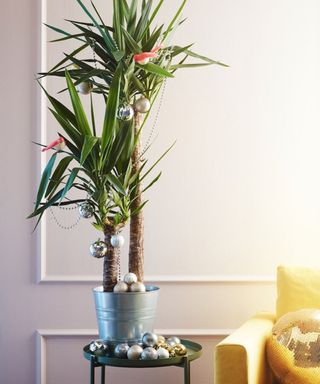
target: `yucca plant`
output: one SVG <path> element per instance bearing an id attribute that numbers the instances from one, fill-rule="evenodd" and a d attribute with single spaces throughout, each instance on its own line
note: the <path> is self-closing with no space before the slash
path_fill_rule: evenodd
<path id="1" fill-rule="evenodd" d="M 40 77 L 56 76 L 65 78 L 71 102 L 72 110 L 44 90 L 51 104 L 50 110 L 62 129 L 58 134 L 60 138 L 66 145 L 66 149 L 53 148 L 53 153 L 42 175 L 33 212 L 29 217 L 38 216 L 38 223 L 46 209 L 52 206 L 88 203 L 93 207 L 94 227 L 103 232 L 109 250 L 104 258 L 103 285 L 105 291 L 111 291 L 117 281 L 117 263 L 115 250 L 110 243 L 111 236 L 119 232 L 130 219 L 129 270 L 137 275 L 139 281 L 143 281 L 143 208 L 146 203 L 143 199 L 143 192 L 154 184 L 160 177 L 160 172 L 143 188 L 142 183 L 158 163 L 168 150 L 152 165 L 148 167 L 147 160 L 142 160 L 140 136 L 143 125 L 150 112 L 149 106 L 142 111 L 135 106 L 139 100 L 149 103 L 151 109 L 166 77 L 173 77 L 176 69 L 216 64 L 226 65 L 190 51 L 192 44 L 181 46 L 169 44 L 169 37 L 182 22 L 180 16 L 186 2 L 184 0 L 167 27 L 163 25 L 154 26 L 155 19 L 165 0 L 159 0 L 153 9 L 153 0 L 144 1 L 132 0 L 130 4 L 125 0 L 113 0 L 113 26 L 106 26 L 95 5 L 91 1 L 92 13 L 81 0 L 76 0 L 89 19 L 87 22 L 68 20 L 78 31 L 71 33 L 50 25 L 46 25 L 63 36 L 55 41 L 61 42 L 71 39 L 79 43 L 79 47 L 68 54 L 48 72 L 40 73 Z M 99 94 L 105 100 L 105 113 L 101 135 L 97 135 L 93 94 Z M 90 94 L 90 110 L 87 115 L 77 91 L 83 89 Z M 69 192 L 73 188 L 84 192 L 84 198 L 76 200 L 70 197 Z M 118 113 L 125 108 L 133 114 L 132 119 L 123 119 Z M 199 61 L 191 64 L 186 61 L 190 57 Z M 79 58 L 79 54 L 83 55 L 88 54 L 88 58 Z M 60 153 L 58 166 L 53 168 Z"/>

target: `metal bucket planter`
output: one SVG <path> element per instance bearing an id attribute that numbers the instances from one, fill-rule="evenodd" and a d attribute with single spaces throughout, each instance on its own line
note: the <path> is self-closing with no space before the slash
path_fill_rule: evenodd
<path id="1" fill-rule="evenodd" d="M 100 339 L 106 340 L 114 344 L 125 342 L 134 343 L 141 342 L 142 336 L 145 332 L 153 331 L 159 288 L 155 286 L 146 286 L 146 292 L 126 292 L 122 293 L 108 292 L 103 292 L 102 287 L 97 287 L 93 289 L 99 333 Z"/>

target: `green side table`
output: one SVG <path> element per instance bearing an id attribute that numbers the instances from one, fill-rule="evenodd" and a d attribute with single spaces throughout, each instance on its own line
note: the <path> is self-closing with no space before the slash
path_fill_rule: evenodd
<path id="1" fill-rule="evenodd" d="M 105 384 L 105 367 L 107 366 L 127 368 L 150 368 L 157 367 L 176 366 L 184 369 L 184 384 L 190 384 L 190 362 L 200 357 L 202 352 L 202 346 L 194 342 L 187 340 L 181 340 L 181 343 L 185 345 L 187 349 L 187 353 L 185 356 L 173 357 L 165 359 L 151 360 L 131 360 L 105 356 L 97 356 L 91 353 L 89 349 L 89 345 L 86 345 L 83 349 L 85 358 L 90 361 L 90 384 L 95 384 L 95 369 L 99 367 L 101 368 L 101 384 Z"/>

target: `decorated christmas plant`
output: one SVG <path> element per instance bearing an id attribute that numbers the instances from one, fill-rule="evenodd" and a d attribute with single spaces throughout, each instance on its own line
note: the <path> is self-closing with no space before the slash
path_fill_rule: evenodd
<path id="1" fill-rule="evenodd" d="M 147 178 L 170 148 L 154 163 L 149 165 L 145 151 L 141 146 L 141 132 L 156 99 L 167 78 L 172 78 L 178 69 L 215 64 L 225 65 L 192 52 L 190 44 L 176 45 L 172 43 L 171 35 L 183 22 L 181 14 L 186 2 L 184 0 L 168 25 L 155 25 L 156 17 L 164 1 L 160 0 L 153 6 L 153 1 L 113 0 L 113 26 L 107 26 L 93 3 L 86 5 L 80 0 L 76 0 L 88 18 L 87 22 L 68 20 L 76 31 L 72 34 L 49 24 L 48 27 L 63 36 L 54 41 L 72 40 L 78 44 L 77 48 L 68 54 L 48 72 L 40 74 L 40 78 L 48 76 L 63 77 L 70 100 L 70 108 L 51 95 L 41 84 L 50 104 L 49 108 L 60 127 L 55 141 L 41 150 L 53 152 L 42 174 L 33 213 L 28 217 L 37 217 L 39 222 L 45 211 L 52 206 L 78 205 L 80 217 L 93 219 L 93 226 L 104 234 L 104 241 L 93 243 L 90 250 L 93 256 L 104 258 L 103 271 L 103 291 L 112 291 L 117 283 L 117 249 L 124 243 L 120 231 L 130 221 L 129 270 L 133 274 L 126 276 L 129 283 L 134 283 L 136 274 L 138 282 L 142 283 L 144 258 L 143 235 L 144 227 L 143 208 L 146 203 L 142 194 L 157 182 L 161 173 L 156 174 L 146 183 Z M 103 98 L 105 107 L 104 119 L 100 126 L 96 122 L 94 105 L 98 98 Z M 82 94 L 90 98 L 90 108 L 83 107 Z M 76 200 L 72 192 L 74 188 L 84 195 Z M 116 289 L 127 290 L 126 285 L 118 284 Z M 134 290 L 143 289 L 143 285 L 136 284 Z M 195 62 L 188 62 L 189 57 Z"/>

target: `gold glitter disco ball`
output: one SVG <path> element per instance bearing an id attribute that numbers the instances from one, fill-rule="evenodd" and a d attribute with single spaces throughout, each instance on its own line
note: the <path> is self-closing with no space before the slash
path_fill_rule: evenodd
<path id="1" fill-rule="evenodd" d="M 267 352 L 268 362 L 275 376 L 279 383 L 288 384 L 313 384 L 320 383 L 320 310 L 314 309 L 303 309 L 298 311 L 289 313 L 281 317 L 274 326 L 272 331 L 272 335 L 267 342 Z"/>

